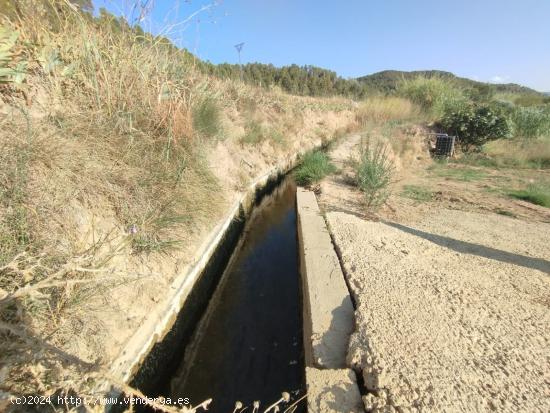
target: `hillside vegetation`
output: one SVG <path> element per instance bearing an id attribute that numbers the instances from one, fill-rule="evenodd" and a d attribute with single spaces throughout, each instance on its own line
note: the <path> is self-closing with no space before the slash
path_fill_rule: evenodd
<path id="1" fill-rule="evenodd" d="M 439 78 L 452 83 L 458 87 L 465 89 L 477 90 L 495 93 L 528 94 L 536 96 L 542 95 L 541 93 L 527 87 L 511 83 L 507 84 L 497 84 L 480 82 L 465 78 L 459 77 L 449 72 L 437 70 L 409 71 L 386 70 L 369 75 L 357 78 L 357 80 L 372 89 L 387 93 L 395 92 L 399 87 L 400 82 L 404 80 L 412 80 L 419 77 L 426 78 Z"/>
<path id="2" fill-rule="evenodd" d="M 270 64 L 254 63 L 243 64 L 242 68 L 238 65 L 225 63 L 217 65 L 202 61 L 197 63 L 199 69 L 203 72 L 227 79 L 238 80 L 242 77 L 245 82 L 267 88 L 277 86 L 289 93 L 307 96 L 330 96 L 337 95 L 359 99 L 374 95 L 393 95 L 398 94 L 403 82 L 421 78 L 429 79 L 434 78 L 441 79 L 452 85 L 465 91 L 467 95 L 473 99 L 481 99 L 495 96 L 522 105 L 536 105 L 550 102 L 548 96 L 527 87 L 515 84 L 494 84 L 481 82 L 459 77 L 451 73 L 437 70 L 404 72 L 388 70 L 353 79 L 345 79 L 339 76 L 333 71 L 309 65 L 303 66 L 294 65 L 279 67 Z"/>
<path id="3" fill-rule="evenodd" d="M 2 390 L 15 394 L 51 394 L 57 390 L 78 390 L 83 396 L 101 379 L 108 379 L 103 373 L 169 289 L 171 280 L 185 269 L 198 248 L 234 200 L 252 181 L 296 154 L 353 129 L 355 121 L 350 100 L 335 98 L 319 99 L 286 95 L 279 90 L 268 91 L 242 83 L 206 75 L 196 68 L 188 54 L 161 37 L 152 36 L 103 11 L 97 18 L 62 1 L 20 1 L 10 14 L 3 16 L 0 31 L 0 282 L 0 353 L 2 368 Z"/>

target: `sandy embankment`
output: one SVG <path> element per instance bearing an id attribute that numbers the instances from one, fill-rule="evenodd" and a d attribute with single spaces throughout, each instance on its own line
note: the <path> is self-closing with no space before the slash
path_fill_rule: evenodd
<path id="1" fill-rule="evenodd" d="M 486 216 L 458 211 L 443 210 L 412 227 L 393 223 L 370 222 L 338 211 L 326 215 L 358 306 L 356 311 L 357 327 L 351 339 L 348 362 L 363 370 L 366 386 L 375 394 L 365 397 L 366 407 L 376 411 L 394 411 L 391 407 L 418 408 L 424 411 L 473 411 L 546 412 L 550 410 L 549 372 L 550 281 L 549 242 L 550 224 L 529 223 L 495 215 Z"/>
<path id="2" fill-rule="evenodd" d="M 366 410 L 377 412 L 405 411 L 454 412 L 496 411 L 503 412 L 550 412 L 550 224 L 546 223 L 547 209 L 505 198 L 483 190 L 483 182 L 461 182 L 428 174 L 431 162 L 422 142 L 422 133 L 400 137 L 414 143 L 407 159 L 401 162 L 388 204 L 375 215 L 365 213 L 361 194 L 350 182 L 353 172 L 347 159 L 359 153 L 359 136 L 353 136 L 344 140 L 329 153 L 341 172 L 328 177 L 321 183 L 319 201 L 328 222 L 356 303 L 356 328 L 349 345 L 348 364 L 361 371 L 370 394 L 364 398 Z M 416 202 L 402 196 L 400 188 L 405 183 L 422 185 L 455 197 L 454 192 L 473 198 L 471 202 L 443 202 L 436 198 L 428 202 Z M 514 211 L 522 219 L 514 219 L 490 212 L 495 205 Z"/>

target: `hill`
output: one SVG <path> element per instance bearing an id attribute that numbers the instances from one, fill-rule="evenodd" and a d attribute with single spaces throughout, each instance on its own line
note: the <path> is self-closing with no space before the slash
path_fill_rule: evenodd
<path id="1" fill-rule="evenodd" d="M 508 93 L 519 94 L 542 95 L 541 93 L 527 87 L 512 83 L 504 84 L 493 84 L 481 82 L 457 76 L 450 72 L 435 70 L 411 71 L 405 71 L 387 70 L 357 78 L 358 81 L 366 86 L 369 91 L 377 91 L 385 94 L 394 92 L 402 80 L 413 79 L 420 76 L 429 78 L 434 77 L 439 77 L 454 82 L 460 87 L 466 89 L 472 89 L 489 88 L 495 93 Z"/>

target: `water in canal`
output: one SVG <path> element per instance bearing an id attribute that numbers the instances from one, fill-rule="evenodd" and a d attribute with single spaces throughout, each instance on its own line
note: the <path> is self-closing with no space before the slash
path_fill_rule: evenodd
<path id="1" fill-rule="evenodd" d="M 278 399 L 283 391 L 290 392 L 294 401 L 305 393 L 303 344 L 302 339 L 302 316 L 301 287 L 296 227 L 295 184 L 287 177 L 278 188 L 261 202 L 247 226 L 242 245 L 231 260 L 190 345 L 176 375 L 172 379 L 170 392 L 172 397 L 189 397 L 193 406 L 209 398 L 214 399 L 208 411 L 224 413 L 231 413 L 237 400 L 247 405 L 258 399 L 264 408 Z M 305 402 L 301 402 L 298 411 L 304 411 Z"/>

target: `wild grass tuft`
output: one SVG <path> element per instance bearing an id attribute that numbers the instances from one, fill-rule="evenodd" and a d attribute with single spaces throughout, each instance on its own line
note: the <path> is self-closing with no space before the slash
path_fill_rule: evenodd
<path id="1" fill-rule="evenodd" d="M 544 184 L 540 183 L 538 184 L 531 184 L 526 188 L 522 190 L 513 190 L 508 192 L 508 196 L 509 195 L 514 198 L 527 201 L 537 205 L 540 205 L 545 207 L 550 208 L 550 184 Z"/>
<path id="2" fill-rule="evenodd" d="M 319 150 L 318 150 L 305 154 L 300 164 L 295 170 L 294 175 L 296 182 L 300 185 L 309 185 L 319 181 L 327 175 L 334 172 L 336 170 L 335 166 L 331 163 L 326 153 Z"/>
<path id="3" fill-rule="evenodd" d="M 264 128 L 260 122 L 253 120 L 249 120 L 245 126 L 245 134 L 240 138 L 241 143 L 249 145 L 258 145 L 264 140 L 266 136 L 266 132 Z"/>
<path id="4" fill-rule="evenodd" d="M 287 140 L 284 134 L 279 130 L 274 128 L 270 130 L 269 134 L 269 138 L 276 144 L 280 146 L 284 145 L 287 141 Z"/>
<path id="5" fill-rule="evenodd" d="M 173 229 L 179 227 L 181 228 L 192 224 L 192 217 L 183 215 L 170 215 L 166 213 L 162 213 L 153 215 L 147 220 L 139 225 L 134 224 L 130 227 L 132 235 L 132 248 L 134 252 L 138 254 L 143 252 L 147 253 L 156 252 L 166 253 L 175 248 L 181 244 L 181 240 L 174 238 Z"/>
<path id="6" fill-rule="evenodd" d="M 545 169 L 550 168 L 550 140 L 546 138 L 540 139 L 508 140 L 497 140 L 484 145 L 481 152 L 463 154 L 459 157 L 453 160 L 453 162 L 471 165 L 482 166 L 496 168 L 516 168 L 520 169 L 524 168 Z"/>
<path id="7" fill-rule="evenodd" d="M 390 185 L 394 169 L 394 163 L 389 159 L 387 146 L 379 142 L 372 148 L 368 140 L 362 144 L 360 157 L 355 168 L 355 179 L 357 187 L 364 193 L 367 209 L 374 210 L 384 204 L 390 194 Z"/>
<path id="8" fill-rule="evenodd" d="M 258 145 L 265 141 L 265 140 L 269 140 L 276 145 L 280 146 L 284 144 L 286 141 L 285 135 L 277 128 L 267 127 L 263 125 L 258 121 L 249 118 L 245 126 L 245 133 L 240 139 L 241 144 L 248 145 Z"/>
<path id="9" fill-rule="evenodd" d="M 495 211 L 497 214 L 513 218 L 517 218 L 517 215 L 510 211 L 502 209 L 498 208 L 500 209 L 496 209 Z"/>
<path id="10" fill-rule="evenodd" d="M 357 121 L 360 125 L 365 126 L 367 122 L 381 123 L 393 120 L 402 120 L 409 119 L 418 115 L 418 107 L 415 105 L 408 99 L 396 97 L 372 97 L 361 103 L 356 113 L 356 117 Z"/>
<path id="11" fill-rule="evenodd" d="M 0 180 L 0 266 L 4 264 L 17 254 L 28 249 L 35 240 L 36 232 L 33 227 L 34 215 L 29 207 L 29 170 L 34 159 L 33 148 L 35 151 L 37 146 L 33 146 L 33 137 L 28 119 L 24 124 L 18 124 L 6 120 L 0 124 L 1 128 L 15 128 L 20 133 L 14 133 L 7 139 L 0 139 Z"/>
<path id="12" fill-rule="evenodd" d="M 550 138 L 550 108 L 538 107 L 516 107 L 512 113 L 512 117 L 515 127 L 515 137 L 531 139 L 545 137 Z"/>
<path id="13" fill-rule="evenodd" d="M 193 110 L 193 125 L 196 132 L 208 138 L 217 136 L 221 131 L 221 118 L 219 106 L 212 98 L 206 98 L 196 105 Z"/>
<path id="14" fill-rule="evenodd" d="M 428 188 L 423 186 L 411 185 L 405 185 L 401 195 L 407 198 L 412 199 L 416 201 L 423 202 L 431 201 L 434 196 L 433 192 Z"/>
<path id="15" fill-rule="evenodd" d="M 464 167 L 454 167 L 450 164 L 441 162 L 434 162 L 428 169 L 437 176 L 442 177 L 449 179 L 468 182 L 484 179 L 488 174 L 482 170 Z"/>

